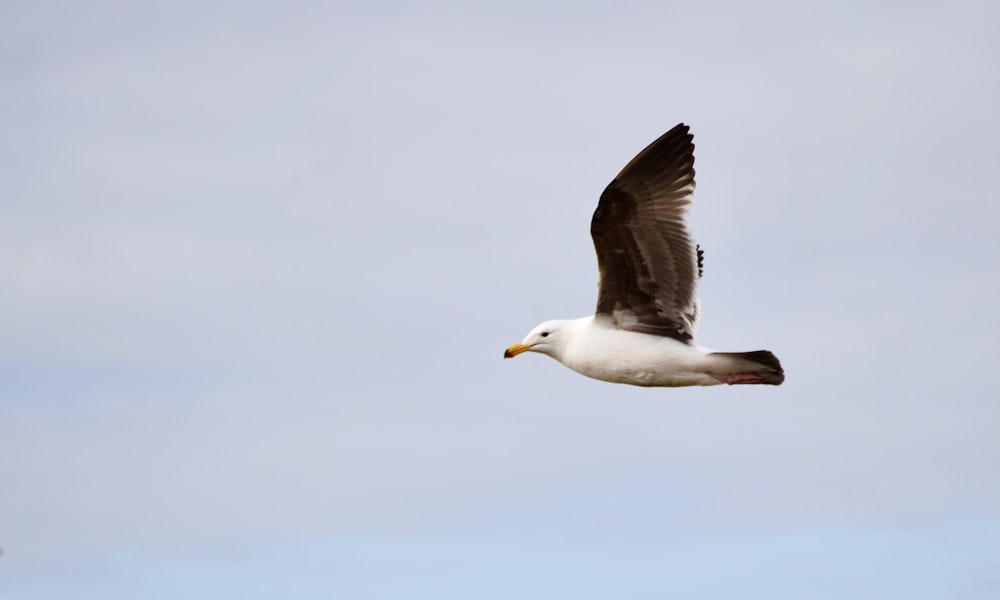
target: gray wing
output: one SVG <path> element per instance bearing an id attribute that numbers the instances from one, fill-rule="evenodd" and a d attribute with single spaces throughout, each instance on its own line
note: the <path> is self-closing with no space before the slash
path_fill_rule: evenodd
<path id="1" fill-rule="evenodd" d="M 673 338 L 686 343 L 692 340 L 697 321 L 696 286 L 701 269 L 701 251 L 691 240 L 684 222 L 684 215 L 695 185 L 694 174 L 693 138 L 687 125 L 679 124 L 641 151 L 605 189 L 592 219 L 591 232 L 598 259 L 600 279 L 597 315 L 610 318 L 621 329 Z"/>

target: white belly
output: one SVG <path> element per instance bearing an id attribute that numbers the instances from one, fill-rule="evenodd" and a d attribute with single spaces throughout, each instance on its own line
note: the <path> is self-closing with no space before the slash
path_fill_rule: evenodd
<path id="1" fill-rule="evenodd" d="M 709 374 L 711 360 L 706 356 L 712 351 L 702 347 L 689 345 L 670 338 L 630 332 L 607 327 L 598 322 L 592 321 L 580 330 L 558 359 L 566 366 L 586 376 L 604 381 L 642 386 L 669 386 L 716 385 L 722 382 Z"/>

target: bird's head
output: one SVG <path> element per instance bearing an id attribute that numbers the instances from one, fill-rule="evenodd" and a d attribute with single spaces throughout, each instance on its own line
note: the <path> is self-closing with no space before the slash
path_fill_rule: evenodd
<path id="1" fill-rule="evenodd" d="M 566 327 L 566 321 L 548 321 L 539 325 L 529 332 L 521 342 L 512 345 L 505 350 L 504 359 L 511 358 L 528 351 L 554 356 L 561 350 L 565 335 L 561 335 Z"/>

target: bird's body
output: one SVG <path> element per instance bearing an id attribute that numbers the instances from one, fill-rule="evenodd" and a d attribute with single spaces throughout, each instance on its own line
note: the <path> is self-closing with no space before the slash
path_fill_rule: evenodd
<path id="1" fill-rule="evenodd" d="M 770 374 L 771 381 L 766 381 L 764 375 L 753 374 L 762 366 L 743 356 L 756 353 L 721 353 L 693 344 L 684 343 L 668 337 L 632 332 L 615 327 L 608 319 L 592 316 L 570 320 L 548 321 L 529 334 L 526 339 L 536 338 L 543 341 L 531 343 L 533 351 L 548 355 L 575 371 L 592 378 L 613 383 L 621 383 L 647 387 L 707 386 L 728 383 L 773 383 L 780 372 Z"/>
<path id="2" fill-rule="evenodd" d="M 699 371 L 699 366 L 708 352 L 700 347 L 688 345 L 668 337 L 632 333 L 615 327 L 606 320 L 590 316 L 563 322 L 561 331 L 571 332 L 564 347 L 550 355 L 568 367 L 580 373 L 593 378 L 614 383 L 624 383 L 642 386 L 665 386 L 708 385 L 719 382 Z"/>
<path id="3" fill-rule="evenodd" d="M 693 342 L 699 316 L 695 288 L 702 271 L 702 251 L 691 241 L 682 218 L 695 186 L 692 137 L 683 123 L 670 130 L 636 156 L 606 188 L 590 224 L 601 275 L 596 315 L 570 320 L 546 321 L 504 352 L 507 359 L 527 351 L 545 354 L 583 375 L 608 382 L 651 387 L 703 386 L 721 384 L 781 384 L 785 377 L 778 359 L 767 350 L 737 353 L 714 352 Z"/>

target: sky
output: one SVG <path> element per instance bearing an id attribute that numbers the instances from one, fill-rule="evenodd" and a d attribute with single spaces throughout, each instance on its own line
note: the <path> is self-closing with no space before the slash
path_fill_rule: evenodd
<path id="1" fill-rule="evenodd" d="M 9 2 L 0 5 L 0 523 L 0 595 L 6 600 L 177 598 L 832 598 L 1000 599 L 1000 397 L 995 390 L 1000 338 L 1000 111 L 1000 8 L 993 2 L 502 2 Z M 587 227 L 601 190 L 637 151 L 680 121 L 693 128 L 698 185 L 688 223 L 706 253 L 699 342 L 722 351 L 773 350 L 787 371 L 784 385 L 641 390 L 587 379 L 538 354 L 502 361 L 502 350 L 543 320 L 588 315 L 596 303 L 596 263 Z"/>

